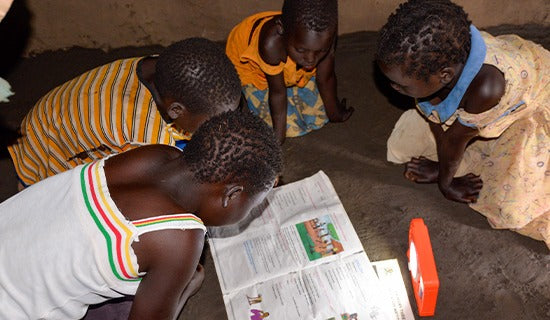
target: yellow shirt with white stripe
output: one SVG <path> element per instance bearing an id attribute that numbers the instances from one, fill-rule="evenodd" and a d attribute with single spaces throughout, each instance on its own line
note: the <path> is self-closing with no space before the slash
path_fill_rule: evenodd
<path id="1" fill-rule="evenodd" d="M 189 140 L 189 135 L 180 132 L 162 119 L 151 94 L 144 84 L 139 81 L 136 71 L 140 58 L 129 58 L 115 61 L 91 70 L 57 87 L 41 98 L 24 119 L 21 125 L 21 138 L 13 145 L 8 148 L 20 180 L 27 186 L 47 177 L 106 156 L 110 154 L 119 153 L 145 144 L 158 144 L 175 145 L 177 140 Z"/>

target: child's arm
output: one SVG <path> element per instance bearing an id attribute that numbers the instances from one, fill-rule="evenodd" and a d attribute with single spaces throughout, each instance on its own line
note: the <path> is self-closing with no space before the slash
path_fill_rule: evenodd
<path id="1" fill-rule="evenodd" d="M 270 75 L 266 74 L 266 79 L 268 83 L 268 87 L 269 93 L 268 100 L 270 112 L 272 119 L 273 129 L 277 139 L 280 144 L 284 143 L 286 135 L 287 96 L 283 70 L 280 74 L 274 75 Z M 260 56 L 264 62 L 273 66 L 278 66 L 281 62 L 286 61 L 287 57 L 285 46 L 279 31 L 279 26 L 275 20 L 269 20 L 262 28 L 260 32 L 260 37 L 258 47 Z"/>
<path id="2" fill-rule="evenodd" d="M 287 105 L 287 95 L 283 72 L 274 76 L 266 75 L 269 91 L 269 106 L 274 130 L 276 137 L 280 144 L 284 143 L 286 137 Z"/>
<path id="3" fill-rule="evenodd" d="M 342 122 L 347 120 L 351 116 L 354 111 L 354 108 L 346 105 L 346 100 L 345 98 L 339 101 L 337 95 L 337 80 L 334 68 L 335 54 L 334 44 L 331 51 L 321 60 L 317 66 L 316 82 L 329 119 L 332 122 Z"/>
<path id="4" fill-rule="evenodd" d="M 467 144 L 474 138 L 478 136 L 478 129 L 467 127 L 461 124 L 456 120 L 447 131 L 443 132 L 442 127 L 429 123 L 436 139 L 439 164 L 438 186 L 447 199 L 461 202 L 472 203 L 476 201 L 482 186 L 482 182 L 479 176 L 470 173 L 461 177 L 453 178 L 463 157 Z M 483 65 L 480 71 L 470 85 L 463 100 L 465 112 L 476 114 L 482 113 L 497 105 L 504 93 L 505 87 L 505 80 L 503 74 L 495 67 L 488 65 Z"/>
<path id="5" fill-rule="evenodd" d="M 438 187 L 447 199 L 460 202 L 471 203 L 476 201 L 482 186 L 482 180 L 477 176 L 470 174 L 461 177 L 453 178 L 459 166 L 465 151 L 467 145 L 470 140 L 477 136 L 478 132 L 477 129 L 468 128 L 456 122 L 444 133 L 442 129 L 438 124 L 429 123 L 436 139 L 439 164 Z"/>
<path id="6" fill-rule="evenodd" d="M 148 272 L 142 279 L 135 296 L 129 318 L 130 320 L 147 319 L 175 319 L 180 311 L 178 307 L 183 305 L 189 296 L 189 290 L 198 288 L 187 288 L 188 284 L 198 285 L 191 280 L 196 270 L 204 243 L 204 232 L 200 230 L 165 230 L 143 234 L 140 238 L 140 242 L 136 243 L 137 248 L 136 253 L 140 267 L 140 271 Z"/>

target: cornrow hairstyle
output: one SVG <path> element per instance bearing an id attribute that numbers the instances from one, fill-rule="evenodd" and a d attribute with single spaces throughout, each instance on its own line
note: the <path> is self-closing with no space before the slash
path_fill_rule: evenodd
<path id="1" fill-rule="evenodd" d="M 331 28 L 336 28 L 338 24 L 338 4 L 337 0 L 285 0 L 282 9 L 281 21 L 285 32 L 291 32 L 298 27 L 303 27 L 308 31 L 322 32 Z"/>
<path id="2" fill-rule="evenodd" d="M 196 180 L 200 183 L 239 182 L 244 184 L 245 191 L 252 195 L 269 188 L 282 169 L 282 153 L 272 129 L 262 120 L 247 110 L 235 110 L 225 112 L 212 118 L 201 125 L 195 133 L 183 152 L 183 159 L 193 172 Z"/>
<path id="3" fill-rule="evenodd" d="M 221 46 L 205 38 L 190 38 L 170 45 L 161 53 L 157 61 L 154 82 L 159 94 L 163 97 L 170 97 L 183 104 L 191 112 L 203 114 L 216 114 L 219 109 L 225 110 L 229 105 L 232 111 L 238 106 L 241 92 L 240 80 L 234 67 Z"/>
<path id="4" fill-rule="evenodd" d="M 459 63 L 465 63 L 469 53 L 471 44 L 469 27 L 471 23 L 463 8 L 447 0 L 410 0 L 399 6 L 395 13 L 391 14 L 387 22 L 380 31 L 377 45 L 376 60 L 389 66 L 405 64 L 405 71 L 406 75 L 427 81 L 430 75 L 434 74 L 442 68 Z"/>

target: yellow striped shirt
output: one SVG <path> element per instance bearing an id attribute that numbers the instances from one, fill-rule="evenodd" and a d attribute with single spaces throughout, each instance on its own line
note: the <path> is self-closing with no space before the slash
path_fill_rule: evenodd
<path id="1" fill-rule="evenodd" d="M 163 120 L 149 91 L 138 79 L 136 69 L 140 58 L 129 58 L 115 61 L 91 70 L 57 87 L 41 98 L 24 119 L 21 125 L 22 136 L 17 143 L 8 148 L 19 177 L 24 184 L 29 185 L 50 176 L 114 153 L 119 153 L 141 145 L 158 143 L 175 146 L 176 140 L 188 138 Z"/>

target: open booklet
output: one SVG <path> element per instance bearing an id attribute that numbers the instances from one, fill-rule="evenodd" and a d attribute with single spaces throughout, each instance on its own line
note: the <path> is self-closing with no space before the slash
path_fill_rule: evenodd
<path id="1" fill-rule="evenodd" d="M 414 319 L 407 299 L 396 304 L 391 292 L 378 278 L 346 213 L 328 177 L 321 171 L 311 177 L 276 188 L 269 195 L 262 205 L 255 209 L 248 218 L 237 225 L 221 228 L 211 228 L 209 242 L 229 319 L 319 319 L 323 320 L 362 319 Z M 395 310 L 396 306 L 405 307 L 401 310 Z"/>

